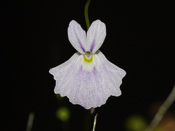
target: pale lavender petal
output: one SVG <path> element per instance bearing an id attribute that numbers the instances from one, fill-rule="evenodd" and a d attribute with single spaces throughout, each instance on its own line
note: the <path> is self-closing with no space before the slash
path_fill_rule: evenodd
<path id="1" fill-rule="evenodd" d="M 86 39 L 86 33 L 76 21 L 72 20 L 69 25 L 68 30 L 68 36 L 69 40 L 72 45 L 79 53 L 83 54 L 85 53 Z"/>
<path id="2" fill-rule="evenodd" d="M 106 27 L 104 23 L 99 20 L 97 20 L 93 22 L 90 27 L 87 33 L 87 51 L 89 51 L 93 53 L 94 53 L 100 48 L 103 43 L 106 36 Z"/>
<path id="3" fill-rule="evenodd" d="M 69 60 L 61 65 L 50 70 L 50 73 L 54 75 L 54 79 L 56 80 L 56 86 L 54 91 L 62 96 L 67 96 L 72 103 L 80 105 L 87 109 L 99 107 L 104 104 L 105 104 L 109 96 L 117 96 L 121 95 L 120 86 L 122 82 L 122 78 L 125 76 L 126 72 L 122 69 L 109 62 L 104 55 L 100 52 L 94 54 L 92 63 L 85 63 L 83 59 L 83 55 L 79 55 L 78 53 L 74 54 Z"/>

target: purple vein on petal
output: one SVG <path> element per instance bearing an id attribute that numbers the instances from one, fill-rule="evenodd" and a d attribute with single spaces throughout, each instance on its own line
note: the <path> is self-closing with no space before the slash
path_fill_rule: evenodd
<path id="1" fill-rule="evenodd" d="M 96 68 L 94 66 L 93 71 L 94 76 L 96 76 L 97 72 Z"/>
<path id="2" fill-rule="evenodd" d="M 91 47 L 90 52 L 92 52 L 95 46 L 95 40 L 93 40 Z"/>
<path id="3" fill-rule="evenodd" d="M 85 51 L 85 50 L 81 42 L 77 36 L 77 39 L 81 49 L 83 50 L 84 53 Z"/>

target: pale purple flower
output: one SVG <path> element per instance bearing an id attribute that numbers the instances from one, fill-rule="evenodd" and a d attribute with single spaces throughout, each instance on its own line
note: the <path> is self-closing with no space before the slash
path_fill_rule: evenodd
<path id="1" fill-rule="evenodd" d="M 73 55 L 69 60 L 58 66 L 53 68 L 49 71 L 54 77 L 56 81 L 56 86 L 54 90 L 55 94 L 60 94 L 62 97 L 67 96 L 71 103 L 80 105 L 87 109 L 99 107 L 104 104 L 105 104 L 109 96 L 120 96 L 121 94 L 120 86 L 122 82 L 122 78 L 125 76 L 126 72 L 106 59 L 104 55 L 99 49 L 104 41 L 106 34 L 106 27 L 104 23 L 99 20 L 94 21 L 91 25 L 86 34 L 86 33 L 76 21 L 72 20 L 69 25 L 68 30 L 68 36 L 69 40 L 72 45 L 78 52 Z"/>

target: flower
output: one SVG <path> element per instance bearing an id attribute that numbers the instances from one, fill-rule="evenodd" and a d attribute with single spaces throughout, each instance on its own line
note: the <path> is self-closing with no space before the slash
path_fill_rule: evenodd
<path id="1" fill-rule="evenodd" d="M 106 27 L 104 23 L 99 20 L 94 21 L 91 25 L 86 34 L 86 33 L 76 21 L 72 20 L 69 25 L 68 30 L 68 36 L 69 40 L 72 45 L 78 52 L 73 55 L 69 60 L 58 66 L 53 68 L 49 71 L 54 77 L 56 81 L 56 85 L 54 91 L 56 94 L 60 94 L 62 97 L 67 96 L 70 102 L 74 104 L 78 104 L 82 106 L 87 109 L 99 107 L 104 104 L 105 104 L 109 96 L 120 96 L 121 94 L 120 86 L 122 82 L 122 78 L 125 76 L 126 72 L 122 69 L 108 61 L 107 59 L 99 49 L 104 41 L 106 34 Z"/>

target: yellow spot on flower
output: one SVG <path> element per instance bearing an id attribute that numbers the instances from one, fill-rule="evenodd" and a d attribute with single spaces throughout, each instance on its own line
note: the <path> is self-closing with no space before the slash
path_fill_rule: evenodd
<path id="1" fill-rule="evenodd" d="M 89 57 L 88 57 L 85 55 L 83 55 L 84 61 L 87 63 L 91 63 L 93 60 L 93 55 L 92 55 Z"/>

